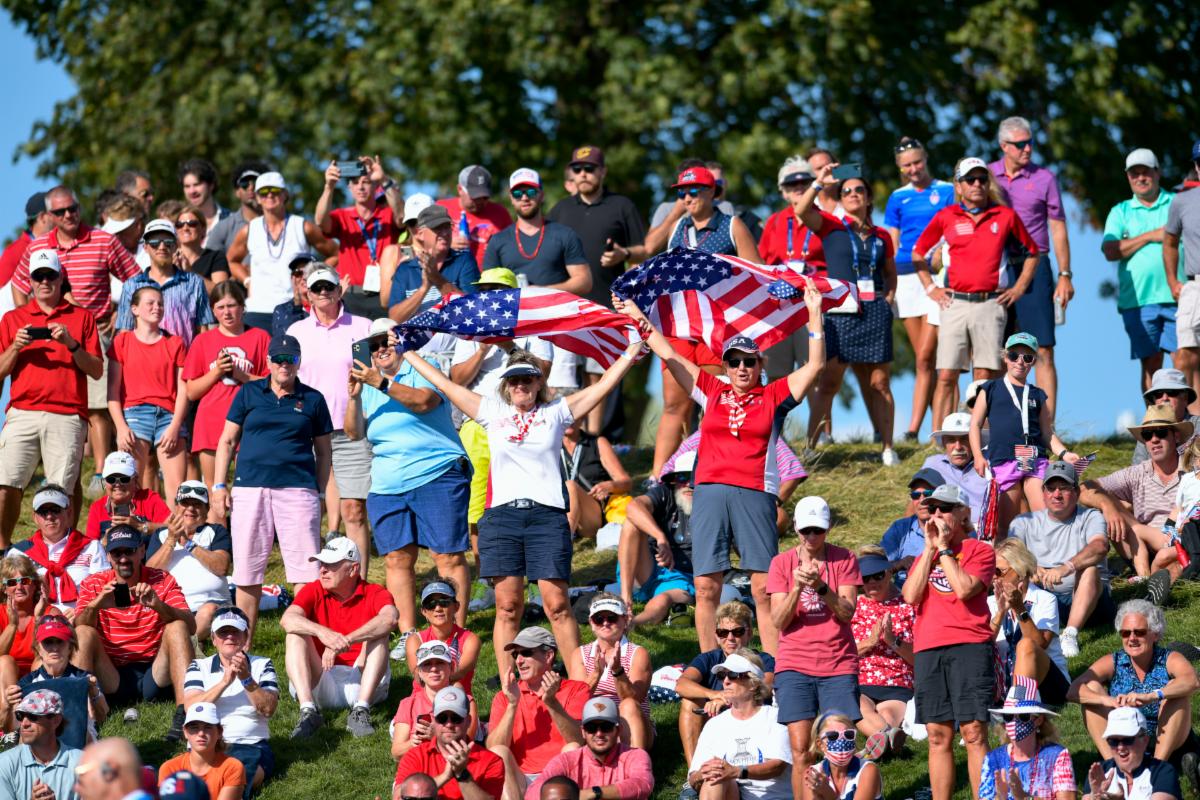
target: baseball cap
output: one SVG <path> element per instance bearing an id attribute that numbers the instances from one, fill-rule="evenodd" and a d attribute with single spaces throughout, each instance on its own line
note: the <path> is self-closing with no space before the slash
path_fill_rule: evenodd
<path id="1" fill-rule="evenodd" d="M 453 654 L 449 647 L 443 642 L 439 641 L 432 641 L 424 643 L 418 648 L 416 656 L 418 666 L 432 660 L 438 660 L 443 661 L 449 664 L 454 662 Z"/>
<path id="2" fill-rule="evenodd" d="M 470 165 L 461 170 L 458 176 L 458 185 L 462 187 L 470 198 L 489 197 L 492 193 L 492 177 L 489 171 L 479 165 Z"/>
<path id="3" fill-rule="evenodd" d="M 32 219 L 41 214 L 46 212 L 45 200 L 46 192 L 36 192 L 29 197 L 25 205 L 25 215 L 27 219 Z"/>
<path id="4" fill-rule="evenodd" d="M 424 587 L 419 598 L 423 602 L 431 596 L 443 596 L 452 599 L 456 599 L 456 594 L 451 586 L 447 583 L 443 581 L 433 581 Z"/>
<path id="5" fill-rule="evenodd" d="M 234 184 L 239 184 L 247 178 L 253 178 L 257 179 L 262 173 L 258 169 L 249 168 L 242 171 L 237 177 Z"/>
<path id="6" fill-rule="evenodd" d="M 518 288 L 518 281 L 514 272 L 507 268 L 499 267 L 486 270 L 481 273 L 479 280 L 475 281 L 473 285 L 492 284 L 498 284 L 506 286 L 510 288 Z"/>
<path id="7" fill-rule="evenodd" d="M 435 204 L 434 198 L 427 194 L 423 193 L 416 193 L 406 198 L 404 205 L 404 216 L 402 221 L 406 223 L 417 220 L 418 216 L 422 210 Z"/>
<path id="8" fill-rule="evenodd" d="M 155 233 L 166 234 L 173 238 L 177 238 L 176 227 L 169 219 L 158 218 L 149 222 L 146 226 L 143 232 L 142 241 L 145 241 Z"/>
<path id="9" fill-rule="evenodd" d="M 946 435 L 956 436 L 967 435 L 970 429 L 971 415 L 965 412 L 956 412 L 946 416 L 943 420 L 941 429 L 934 431 L 932 435 L 939 446 L 943 446 L 942 437 Z"/>
<path id="10" fill-rule="evenodd" d="M 964 506 L 969 506 L 969 499 L 964 491 L 961 487 L 951 484 L 943 484 L 934 489 L 934 493 L 923 502 L 939 502 Z"/>
<path id="11" fill-rule="evenodd" d="M 396 323 L 389 318 L 382 317 L 373 321 L 370 326 L 368 338 L 372 338 L 380 336 L 386 336 L 396 327 Z"/>
<path id="12" fill-rule="evenodd" d="M 269 357 L 280 355 L 291 355 L 297 357 L 301 357 L 301 347 L 299 342 L 295 337 L 285 334 L 279 334 L 271 339 L 268 350 Z"/>
<path id="13" fill-rule="evenodd" d="M 469 714 L 469 703 L 465 692 L 460 687 L 452 685 L 441 688 L 434 697 L 432 711 L 434 718 L 446 711 L 450 711 L 465 719 Z"/>
<path id="14" fill-rule="evenodd" d="M 356 545 L 349 537 L 339 536 L 328 540 L 318 554 L 309 557 L 309 562 L 318 561 L 329 566 L 344 561 L 350 561 L 354 563 L 360 563 L 359 551 Z"/>
<path id="15" fill-rule="evenodd" d="M 957 180 L 961 180 L 969 174 L 972 170 L 981 169 L 988 172 L 987 164 L 981 159 L 976 157 L 967 157 L 960 162 L 955 176 Z"/>
<path id="16" fill-rule="evenodd" d="M 452 224 L 452 219 L 447 209 L 440 205 L 434 204 L 426 207 L 419 212 L 416 218 L 417 227 L 422 228 L 434 229 L 446 225 Z"/>
<path id="17" fill-rule="evenodd" d="M 61 274 L 62 268 L 60 260 L 56 252 L 50 249 L 42 249 L 33 252 L 30 256 L 28 274 L 32 276 L 39 270 L 47 269 L 57 273 Z"/>
<path id="18" fill-rule="evenodd" d="M 715 175 L 707 168 L 702 166 L 688 168 L 684 170 L 678 175 L 676 183 L 670 188 L 678 188 L 696 185 L 700 186 L 715 187 L 716 183 Z"/>
<path id="19" fill-rule="evenodd" d="M 63 702 L 61 696 L 55 691 L 48 689 L 39 689 L 24 695 L 15 711 L 41 716 L 63 713 Z"/>
<path id="20" fill-rule="evenodd" d="M 586 163 L 602 167 L 605 163 L 604 153 L 600 148 L 589 145 L 584 145 L 572 151 L 569 163 L 570 165 Z"/>
<path id="21" fill-rule="evenodd" d="M 118 219 L 110 217 L 105 222 L 100 228 L 103 232 L 114 235 L 127 229 L 133 225 L 137 221 L 136 217 L 131 217 L 124 219 Z"/>
<path id="22" fill-rule="evenodd" d="M 321 266 L 307 275 L 305 282 L 307 287 L 311 289 L 316 284 L 323 281 L 334 284 L 336 286 L 340 286 L 340 279 L 337 273 L 332 269 L 327 266 Z"/>
<path id="23" fill-rule="evenodd" d="M 673 465 L 670 473 L 666 473 L 661 477 L 665 480 L 671 476 L 675 475 L 686 476 L 690 477 L 694 473 L 697 456 L 697 451 L 693 450 L 685 453 L 677 458 Z"/>
<path id="24" fill-rule="evenodd" d="M 109 528 L 105 550 L 110 553 L 118 549 L 127 549 L 136 550 L 144 544 L 141 533 L 133 527 L 126 524 L 121 524 Z"/>
<path id="25" fill-rule="evenodd" d="M 517 363 L 509 366 L 501 373 L 500 378 L 502 380 L 512 377 L 525 375 L 536 377 L 541 377 L 543 373 L 536 365 L 528 363 Z"/>
<path id="26" fill-rule="evenodd" d="M 722 351 L 722 359 L 731 351 L 736 350 L 752 354 L 756 354 L 760 352 L 759 348 L 753 339 L 747 336 L 740 335 L 733 337 L 726 342 Z"/>
<path id="27" fill-rule="evenodd" d="M 195 722 L 201 722 L 215 725 L 220 724 L 220 720 L 215 705 L 208 702 L 197 702 L 189 707 L 186 712 L 185 721 L 185 725 Z"/>
<path id="28" fill-rule="evenodd" d="M 1008 337 L 1005 343 L 1005 350 L 1017 346 L 1025 346 L 1032 350 L 1036 353 L 1039 346 L 1037 338 L 1028 332 L 1017 332 Z"/>
<path id="29" fill-rule="evenodd" d="M 588 699 L 584 707 L 581 722 L 585 725 L 592 721 L 604 721 L 615 725 L 619 723 L 619 716 L 616 704 L 610 697 L 599 696 Z"/>
<path id="30" fill-rule="evenodd" d="M 508 182 L 511 190 L 520 186 L 531 186 L 539 189 L 543 187 L 539 174 L 533 169 L 524 167 L 518 169 L 511 174 Z"/>
<path id="31" fill-rule="evenodd" d="M 73 633 L 73 628 L 67 623 L 64 617 L 52 616 L 49 617 L 37 627 L 36 636 L 36 640 L 40 642 L 50 639 L 58 639 L 67 642 L 71 641 Z"/>
<path id="32" fill-rule="evenodd" d="M 138 471 L 136 461 L 132 455 L 123 451 L 115 451 L 108 454 L 103 463 L 102 476 L 106 478 L 112 475 L 122 475 L 132 478 L 136 476 Z"/>
<path id="33" fill-rule="evenodd" d="M 1048 485 L 1049 481 L 1053 479 L 1060 479 L 1065 481 L 1072 486 L 1078 486 L 1078 476 L 1073 465 L 1063 461 L 1056 461 L 1049 464 L 1046 469 L 1043 479 L 1043 486 Z"/>
<path id="34" fill-rule="evenodd" d="M 207 505 L 210 501 L 208 489 L 202 480 L 186 480 L 179 485 L 176 494 L 176 503 L 190 499 L 197 500 Z"/>
<path id="35" fill-rule="evenodd" d="M 1131 707 L 1119 707 L 1110 710 L 1108 715 L 1105 729 L 1102 738 L 1115 737 L 1135 737 L 1145 732 L 1147 727 L 1145 717 L 1139 709 Z"/>
<path id="36" fill-rule="evenodd" d="M 189 771 L 183 770 L 173 773 L 165 778 L 158 787 L 158 795 L 161 800 L 211 800 L 211 794 L 204 780 L 198 777 Z"/>
<path id="37" fill-rule="evenodd" d="M 727 656 L 723 662 L 714 667 L 711 671 L 714 677 L 725 673 L 738 674 L 750 674 L 760 679 L 764 678 L 764 673 L 762 669 L 740 654 L 734 653 Z"/>
<path id="38" fill-rule="evenodd" d="M 1153 151 L 1147 148 L 1137 148 L 1128 154 L 1125 163 L 1125 171 L 1137 166 L 1143 166 L 1155 170 L 1159 169 L 1159 163 Z"/>
<path id="39" fill-rule="evenodd" d="M 255 183 L 255 190 L 256 192 L 265 188 L 275 188 L 283 190 L 287 189 L 283 176 L 278 171 L 270 171 L 257 176 Z"/>
<path id="40" fill-rule="evenodd" d="M 70 501 L 67 495 L 63 492 L 56 488 L 44 488 L 35 493 L 32 503 L 32 507 L 35 511 L 40 509 L 47 505 L 54 505 L 61 509 L 66 508 L 70 505 Z"/>
<path id="41" fill-rule="evenodd" d="M 215 632 L 222 629 L 231 627 L 244 632 L 248 632 L 249 628 L 248 619 L 245 613 L 235 606 L 226 606 L 217 610 L 210 627 Z"/>
<path id="42" fill-rule="evenodd" d="M 515 638 L 503 648 L 507 652 L 517 649 L 529 649 L 543 647 L 557 650 L 557 645 L 553 635 L 548 629 L 532 626 L 521 630 Z"/>
<path id="43" fill-rule="evenodd" d="M 908 486 L 911 488 L 914 483 L 920 482 L 924 482 L 932 488 L 935 488 L 945 483 L 944 477 L 933 468 L 926 467 L 918 470 L 909 481 Z"/>
<path id="44" fill-rule="evenodd" d="M 788 183 L 796 182 L 806 180 L 813 180 L 814 176 L 807 160 L 801 159 L 795 161 L 790 160 L 781 167 L 778 172 L 778 184 L 782 186 Z"/>
<path id="45" fill-rule="evenodd" d="M 624 602 L 617 598 L 603 597 L 592 601 L 589 607 L 588 617 L 604 611 L 608 611 L 619 616 L 626 616 L 627 610 Z"/>
<path id="46" fill-rule="evenodd" d="M 1200 140 L 1198 140 L 1193 143 L 1191 151 L 1191 157 L 1193 161 L 1200 161 Z"/>
<path id="47" fill-rule="evenodd" d="M 808 496 L 800 499 L 795 508 L 794 519 L 794 529 L 798 531 L 814 527 L 828 530 L 830 526 L 830 509 L 824 498 L 817 496 Z"/>

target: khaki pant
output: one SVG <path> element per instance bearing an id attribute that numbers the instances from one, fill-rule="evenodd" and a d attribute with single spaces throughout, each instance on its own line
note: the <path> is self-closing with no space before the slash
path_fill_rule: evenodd
<path id="1" fill-rule="evenodd" d="M 88 423 L 80 416 L 13 408 L 9 411 L 0 434 L 0 485 L 23 489 L 29 484 L 40 460 L 48 482 L 60 485 L 70 494 L 78 478 Z"/>
<path id="2" fill-rule="evenodd" d="M 1002 356 L 1004 332 L 1007 319 L 1007 310 L 994 298 L 981 302 L 969 302 L 954 298 L 949 307 L 942 309 L 936 356 L 936 369 L 965 371 L 971 368 L 997 370 L 1003 367 Z"/>

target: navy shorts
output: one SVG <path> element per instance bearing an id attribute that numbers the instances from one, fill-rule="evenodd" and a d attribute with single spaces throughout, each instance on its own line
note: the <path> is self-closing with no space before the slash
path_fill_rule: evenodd
<path id="1" fill-rule="evenodd" d="M 457 460 L 443 473 L 427 483 L 410 491 L 394 495 L 369 493 L 366 500 L 367 513 L 377 552 L 382 555 L 414 544 L 439 554 L 462 553 L 469 549 L 469 528 L 467 519 L 470 493 L 470 470 L 464 456 Z"/>
<path id="2" fill-rule="evenodd" d="M 487 509 L 478 523 L 479 576 L 484 578 L 523 577 L 529 580 L 570 580 L 573 545 L 565 510 L 534 503 L 530 508 L 517 508 L 507 505 L 495 506 Z"/>
<path id="3" fill-rule="evenodd" d="M 252 790 L 255 773 L 260 766 L 264 772 L 264 781 L 269 779 L 275 774 L 275 757 L 267 741 L 253 743 L 227 743 L 226 748 L 226 754 L 236 759 L 242 763 L 245 773 L 245 786 L 243 794 L 244 800 L 248 800 Z"/>
<path id="4" fill-rule="evenodd" d="M 990 719 L 989 709 L 993 701 L 995 674 L 992 642 L 951 645 L 917 652 L 914 658 L 916 718 L 921 723 L 986 721 Z"/>
<path id="5" fill-rule="evenodd" d="M 866 685 L 860 685 L 859 690 L 860 694 L 877 703 L 892 701 L 908 702 L 914 695 L 913 689 L 896 686 Z"/>
<path id="6" fill-rule="evenodd" d="M 1102 575 L 1101 582 L 1101 591 L 1091 615 L 1084 624 L 1089 627 L 1110 625 L 1116 614 L 1117 606 L 1112 596 L 1108 577 Z M 1058 607 L 1060 620 L 1064 628 L 1069 618 L 1075 590 L 1068 592 L 1053 592 Z"/>
<path id="7" fill-rule="evenodd" d="M 693 545 L 693 575 L 704 575 L 724 572 L 731 568 L 730 552 L 735 546 L 740 556 L 740 569 L 757 572 L 767 572 L 774 556 L 778 554 L 778 530 L 776 526 L 776 496 L 765 492 L 717 483 L 705 483 L 695 487 L 691 520 Z"/>
<path id="8" fill-rule="evenodd" d="M 1125 310 L 1120 312 L 1126 333 L 1130 341 L 1130 359 L 1140 360 L 1166 352 L 1173 352 L 1178 349 L 1176 323 L 1177 305 L 1156 303 Z"/>
<path id="9" fill-rule="evenodd" d="M 174 697 L 174 690 L 169 680 L 165 687 L 158 686 L 153 677 L 152 662 L 134 662 L 115 667 L 120 678 L 117 690 L 106 697 L 111 705 L 123 705 Z"/>
<path id="10" fill-rule="evenodd" d="M 1026 292 L 1015 302 L 1016 330 L 1033 334 L 1041 347 L 1052 347 L 1056 345 L 1053 296 L 1056 287 L 1057 279 L 1051 268 L 1049 255 L 1044 254 L 1039 257 L 1033 280 Z M 1014 262 L 1013 277 L 1014 281 L 1019 274 L 1023 260 Z"/>
<path id="11" fill-rule="evenodd" d="M 815 676 L 790 670 L 774 673 L 774 696 L 778 711 L 778 722 L 782 724 L 815 719 L 820 713 L 831 712 L 841 713 L 854 722 L 862 718 L 859 705 L 859 691 L 857 675 Z"/>

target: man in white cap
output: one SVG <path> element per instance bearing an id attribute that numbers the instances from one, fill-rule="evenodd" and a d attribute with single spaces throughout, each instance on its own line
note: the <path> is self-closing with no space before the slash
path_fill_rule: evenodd
<path id="1" fill-rule="evenodd" d="M 75 780 L 75 768 L 82 754 L 80 750 L 66 746 L 58 740 L 65 724 L 84 725 L 84 720 L 64 720 L 62 699 L 58 693 L 48 689 L 39 689 L 25 695 L 15 711 L 20 745 L 0 755 L 0 796 L 23 800 L 66 800 L 75 796 L 72 790 Z"/>
<path id="2" fill-rule="evenodd" d="M 452 246 L 457 250 L 468 250 L 477 263 L 482 262 L 489 239 L 512 225 L 512 218 L 503 205 L 492 201 L 493 192 L 493 178 L 487 169 L 479 165 L 468 165 L 458 173 L 456 197 L 442 199 L 436 202 L 446 208 L 455 224 Z"/>
<path id="3" fill-rule="evenodd" d="M 1109 714 L 1103 736 L 1112 752 L 1112 757 L 1090 765 L 1083 789 L 1084 800 L 1106 800 L 1111 797 L 1122 797 L 1128 800 L 1180 800 L 1183 796 L 1177 772 L 1173 766 L 1146 754 L 1150 739 L 1142 711 L 1132 707 L 1114 708 Z"/>
<path id="4" fill-rule="evenodd" d="M 108 569 L 109 565 L 100 542 L 88 539 L 71 525 L 71 501 L 64 488 L 55 484 L 46 484 L 35 493 L 32 503 L 34 520 L 38 527 L 33 536 L 14 545 L 14 550 L 22 552 L 37 564 L 39 573 L 46 576 L 47 602 L 63 610 L 74 609 L 78 595 L 78 585 L 86 576 Z"/>
<path id="5" fill-rule="evenodd" d="M 965 491 L 970 502 L 972 524 L 978 527 L 980 514 L 983 508 L 983 502 L 990 482 L 975 471 L 968 436 L 970 428 L 971 414 L 966 412 L 956 412 L 944 418 L 940 429 L 933 432 L 933 439 L 944 452 L 926 457 L 921 469 L 930 468 L 938 472 L 946 483 L 960 487 Z M 987 437 L 985 432 L 984 441 L 985 447 Z"/>
<path id="6" fill-rule="evenodd" d="M 394 785 L 399 788 L 410 775 L 423 773 L 433 777 L 438 789 L 438 796 L 450 800 L 483 800 L 500 797 L 506 786 L 505 764 L 499 756 L 472 741 L 469 734 L 470 717 L 468 696 L 460 686 L 447 686 L 438 691 L 433 700 L 432 713 L 432 738 L 408 750 L 398 764 Z"/>
<path id="7" fill-rule="evenodd" d="M 581 725 L 585 747 L 561 753 L 551 759 L 525 793 L 525 800 L 538 800 L 542 785 L 550 778 L 561 775 L 571 778 L 595 800 L 610 798 L 622 800 L 648 800 L 654 789 L 655 784 L 650 756 L 646 751 L 623 744 L 620 739 L 621 721 L 616 703 L 610 697 L 592 697 L 585 703 Z"/>
<path id="8" fill-rule="evenodd" d="M 290 690 L 300 703 L 300 717 L 291 738 L 308 738 L 325 723 L 318 707 L 333 709 L 352 706 L 345 726 L 356 738 L 374 733 L 368 708 L 386 698 L 390 682 L 387 641 L 397 622 L 397 611 L 387 589 L 361 579 L 359 548 L 347 537 L 334 537 L 327 542 L 322 550 L 308 560 L 319 562 L 319 581 L 305 584 L 279 622 L 286 634 L 285 647 Z"/>
<path id="9" fill-rule="evenodd" d="M 262 215 L 255 192 L 255 182 L 258 176 L 271 170 L 269 164 L 257 159 L 249 159 L 236 165 L 230 174 L 234 192 L 239 202 L 239 209 L 219 221 L 213 228 L 208 230 L 204 245 L 206 249 L 217 250 L 224 254 L 238 233 L 251 221 Z"/>
<path id="10" fill-rule="evenodd" d="M 1164 353 L 1171 353 L 1173 362 L 1177 362 L 1176 299 L 1200 305 L 1200 294 L 1189 290 L 1181 297 L 1181 276 L 1166 276 L 1163 263 L 1164 229 L 1174 194 L 1160 187 L 1161 175 L 1157 158 L 1150 149 L 1138 148 L 1129 153 L 1125 161 L 1125 174 L 1134 196 L 1120 202 L 1110 210 L 1106 219 L 1101 250 L 1108 262 L 1117 262 L 1118 307 L 1130 344 L 1130 357 L 1141 361 L 1141 387 L 1144 392 L 1151 382 L 1151 375 L 1162 367 Z M 1193 331 L 1190 347 L 1199 344 Z M 1192 314 L 1199 313 L 1200 309 L 1191 309 Z"/>
<path id="11" fill-rule="evenodd" d="M 150 489 L 142 488 L 139 482 L 139 465 L 132 455 L 123 451 L 113 451 L 104 459 L 102 470 L 104 485 L 104 494 L 89 506 L 86 537 L 93 540 L 100 540 L 109 527 L 117 525 L 131 525 L 147 536 L 158 525 L 165 522 L 172 513 L 163 498 Z"/>
<path id="12" fill-rule="evenodd" d="M 1187 421 L 1193 424 L 1193 438 L 1200 423 L 1200 415 L 1191 414 L 1190 407 L 1197 399 L 1196 391 L 1188 384 L 1186 375 L 1180 369 L 1163 368 L 1156 371 L 1151 379 L 1149 387 L 1142 393 L 1147 407 L 1157 405 L 1169 407 L 1175 415 L 1176 421 Z M 1139 464 L 1149 459 L 1145 442 L 1138 440 L 1131 461 L 1132 466 Z M 1190 438 L 1179 443 L 1178 449 L 1181 454 L 1191 441 Z"/>

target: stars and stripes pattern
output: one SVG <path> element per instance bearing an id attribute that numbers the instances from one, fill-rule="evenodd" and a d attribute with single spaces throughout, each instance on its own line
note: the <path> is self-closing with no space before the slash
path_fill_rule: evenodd
<path id="1" fill-rule="evenodd" d="M 1094 461 L 1098 457 L 1098 453 L 1095 452 L 1089 455 L 1080 457 L 1073 465 L 1077 478 L 1082 476 L 1084 472 Z"/>
<path id="2" fill-rule="evenodd" d="M 653 258 L 618 278 L 611 287 L 617 297 L 635 302 L 665 335 L 706 343 L 713 351 L 719 353 L 725 341 L 735 335 L 749 336 L 763 349 L 779 342 L 808 322 L 808 313 L 803 301 L 804 279 L 787 268 L 756 264 L 731 256 L 710 254 L 684 248 L 677 248 Z M 845 282 L 821 276 L 812 276 L 812 280 L 823 296 L 822 310 L 839 307 L 856 295 L 856 289 Z"/>
<path id="3" fill-rule="evenodd" d="M 632 319 L 568 292 L 544 288 L 532 287 L 523 289 L 506 289 L 453 297 L 397 326 L 395 332 L 399 338 L 398 351 L 417 350 L 429 341 L 433 333 L 445 333 L 464 339 L 488 343 L 494 343 L 518 337 L 537 336 L 564 350 L 594 359 L 606 368 L 612 365 L 630 343 L 641 339 Z"/>

